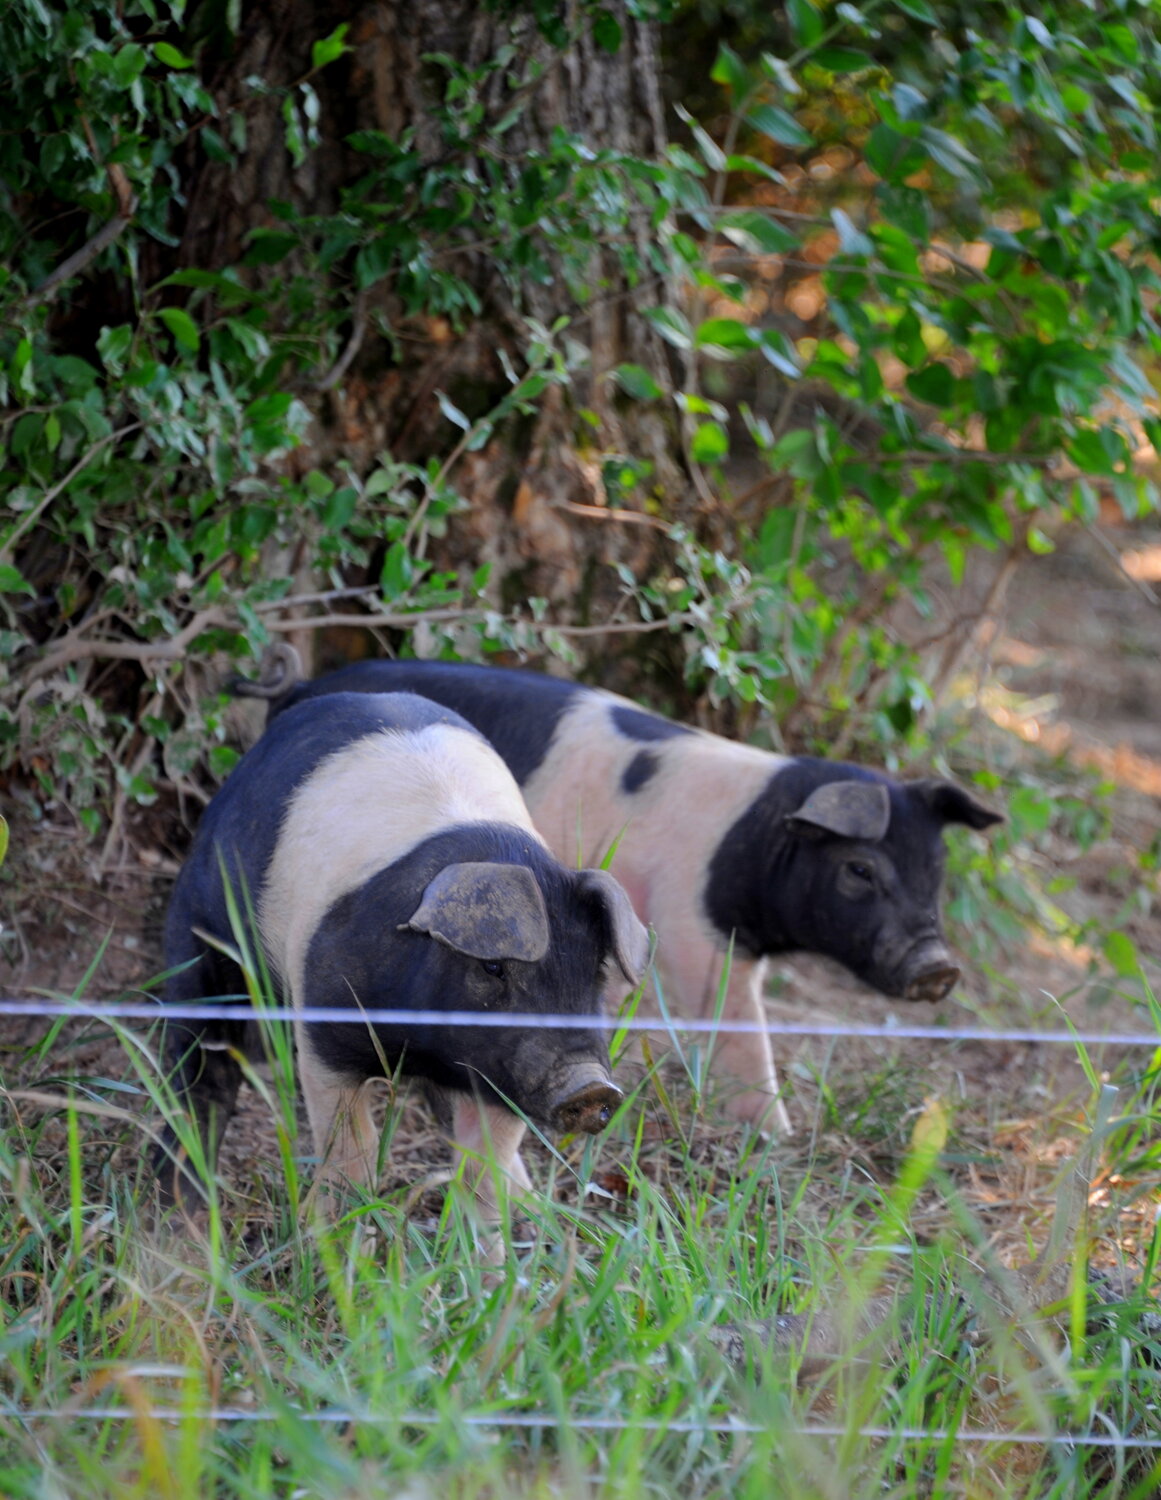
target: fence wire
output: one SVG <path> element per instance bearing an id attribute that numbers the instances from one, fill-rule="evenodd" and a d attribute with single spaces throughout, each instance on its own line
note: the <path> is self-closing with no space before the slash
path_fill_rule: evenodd
<path id="1" fill-rule="evenodd" d="M 779 1428 L 784 1437 L 819 1439 L 859 1437 L 870 1441 L 895 1440 L 937 1443 L 959 1443 L 1155 1451 L 1161 1450 L 1161 1437 L 1137 1437 L 1106 1433 L 1045 1432 L 976 1428 L 957 1429 L 869 1424 L 854 1426 L 821 1423 Z M 430 1427 L 448 1423 L 483 1429 L 552 1430 L 562 1425 L 558 1416 L 535 1412 L 438 1414 L 429 1412 L 382 1413 L 347 1409 L 325 1409 L 321 1411 L 294 1411 L 294 1420 L 318 1425 Z M 619 1433 L 630 1431 L 680 1435 L 751 1436 L 768 1432 L 770 1427 L 735 1417 L 704 1421 L 691 1418 L 624 1418 L 581 1415 L 567 1419 L 570 1430 Z M 220 1424 L 259 1425 L 281 1421 L 288 1414 L 261 1408 L 217 1407 L 198 1409 L 149 1406 L 148 1416 L 158 1421 L 181 1423 L 196 1419 Z M 12 1409 L 7 1414 L 26 1422 L 65 1419 L 80 1421 L 136 1421 L 142 1414 L 134 1409 L 90 1407 L 63 1409 L 40 1408 Z"/>
<path id="2" fill-rule="evenodd" d="M 662 1030 L 703 1035 L 740 1034 L 793 1037 L 920 1040 L 943 1042 L 997 1042 L 1083 1046 L 1161 1047 L 1161 1032 L 1083 1031 L 1076 1029 L 957 1027 L 888 1022 L 875 1025 L 768 1020 L 750 1021 L 723 1017 L 625 1016 L 564 1013 L 398 1009 L 265 1006 L 228 1000 L 186 1004 L 155 1002 L 94 1002 L 0 998 L 0 1016 L 136 1020 L 207 1020 L 371 1024 L 375 1025 L 584 1030 L 600 1027 L 615 1031 L 655 1032 Z"/>

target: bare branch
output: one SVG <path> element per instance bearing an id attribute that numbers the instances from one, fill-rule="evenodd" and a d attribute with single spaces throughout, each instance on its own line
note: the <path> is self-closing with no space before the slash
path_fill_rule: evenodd
<path id="1" fill-rule="evenodd" d="M 356 296 L 353 306 L 351 334 L 343 351 L 329 372 L 317 383 L 318 391 L 329 391 L 340 383 L 358 353 L 364 338 L 367 324 L 366 315 L 366 290 L 360 290 Z"/>
<path id="2" fill-rule="evenodd" d="M 646 513 L 603 506 L 591 505 L 567 501 L 560 504 L 557 508 L 588 518 L 604 521 L 644 525 L 662 531 L 668 530 L 669 523 Z"/>
<path id="3" fill-rule="evenodd" d="M 71 632 L 60 640 L 48 654 L 33 664 L 24 677 L 29 685 L 76 661 L 87 659 L 107 659 L 140 661 L 181 659 L 194 639 L 205 629 L 213 625 L 226 625 L 229 618 L 223 609 L 212 608 L 195 614 L 175 636 L 152 642 L 131 642 L 87 637 L 82 630 Z"/>
<path id="4" fill-rule="evenodd" d="M 109 221 L 84 245 L 67 258 L 41 283 L 23 299 L 23 306 L 30 307 L 52 297 L 64 282 L 79 274 L 108 247 L 116 241 L 132 221 L 130 217 L 120 213 Z"/>
<path id="5" fill-rule="evenodd" d="M 1110 557 L 1122 579 L 1140 592 L 1154 607 L 1161 606 L 1161 598 L 1145 579 L 1136 577 L 1126 568 L 1121 552 L 1096 523 L 1091 521 L 1085 523 L 1087 530 Z"/>

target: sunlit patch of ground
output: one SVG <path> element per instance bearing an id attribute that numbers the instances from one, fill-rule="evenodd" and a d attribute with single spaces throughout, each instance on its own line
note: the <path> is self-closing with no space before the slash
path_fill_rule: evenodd
<path id="1" fill-rule="evenodd" d="M 1055 700 L 1014 706 L 1004 700 L 1008 695 L 1001 689 L 993 686 L 985 689 L 981 695 L 982 705 L 994 723 L 1053 756 L 1068 756 L 1078 764 L 1095 768 L 1117 783 L 1153 797 L 1161 798 L 1161 761 L 1140 753 L 1124 742 L 1111 746 L 1086 741 L 1069 723 L 1053 722 L 1051 716 L 1058 706 Z M 1030 661 L 1035 654 L 1026 647 L 1023 660 Z M 1010 652 L 1012 659 L 1018 659 L 1015 652 Z"/>
<path id="2" fill-rule="evenodd" d="M 1141 582 L 1161 582 L 1161 544 L 1143 547 L 1127 549 L 1120 554 L 1121 565 L 1129 576 Z"/>

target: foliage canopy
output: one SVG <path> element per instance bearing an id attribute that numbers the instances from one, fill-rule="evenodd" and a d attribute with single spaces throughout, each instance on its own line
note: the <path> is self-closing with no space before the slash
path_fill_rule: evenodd
<path id="1" fill-rule="evenodd" d="M 253 655 L 293 614 L 286 556 L 296 549 L 326 596 L 350 590 L 382 624 L 424 619 L 423 650 L 575 650 L 554 628 L 578 623 L 542 599 L 512 610 L 486 567 L 441 566 L 441 541 L 474 500 L 464 458 L 499 444 L 518 471 L 533 416 L 564 395 L 574 445 L 597 460 L 608 503 L 654 516 L 671 541 L 621 578 L 631 615 L 677 630 L 692 690 L 772 706 L 793 735 L 872 738 L 892 758 L 922 731 L 932 678 L 883 621 L 895 598 L 928 610 L 920 568 L 937 551 L 958 583 L 973 550 L 1046 551 L 1060 523 L 1097 521 L 1102 496 L 1132 516 L 1156 501 L 1134 455 L 1156 440 L 1159 16 L 1154 4 L 1058 5 L 1031 17 L 1010 4 L 792 3 L 772 21 L 749 4 L 703 9 L 718 43 L 704 120 L 675 103 L 674 140 L 660 155 L 610 150 L 594 128 L 530 128 L 554 60 L 587 36 L 610 56 L 651 19 L 638 7 L 583 7 L 573 36 L 543 7 L 497 13 L 502 40 L 484 63 L 432 54 L 429 128 L 342 133 L 322 84 L 349 85 L 350 27 L 321 25 L 293 80 L 225 79 L 243 44 L 240 7 L 147 0 L 15 0 L 0 17 L 9 126 L 0 133 L 0 604 L 0 662 L 15 715 L 0 747 L 96 830 L 114 798 L 151 799 L 160 779 L 186 777 L 208 739 L 227 768 L 218 704 L 185 669 L 210 654 Z M 400 366 L 414 347 L 482 326 L 496 330 L 496 382 L 471 402 L 431 384 L 444 420 L 430 452 L 357 458 L 319 433 L 324 404 L 362 358 Z M 257 113 L 274 103 L 290 173 L 346 164 L 316 192 L 315 212 L 273 198 L 233 259 L 192 266 L 181 256 L 183 217 L 207 163 L 242 174 L 255 147 Z M 605 298 L 620 299 L 664 341 L 670 360 L 591 368 L 590 312 Z M 665 487 L 629 439 L 646 411 L 657 411 L 685 460 L 686 487 Z M 741 458 L 769 474 L 756 507 L 730 498 L 728 478 Z M 695 19 L 690 6 L 660 23 L 674 56 Z"/>

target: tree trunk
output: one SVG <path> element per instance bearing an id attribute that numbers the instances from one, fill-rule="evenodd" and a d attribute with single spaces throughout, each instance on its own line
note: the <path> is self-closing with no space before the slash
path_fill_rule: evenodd
<path id="1" fill-rule="evenodd" d="M 528 317 L 550 328 L 562 316 L 588 352 L 587 369 L 570 389 L 549 388 L 533 421 L 508 421 L 480 451 L 464 455 L 453 478 L 469 504 L 431 549 L 434 565 L 467 576 L 485 561 L 492 565 L 490 588 L 499 607 L 538 595 L 549 601 L 553 618 L 581 624 L 606 618 L 622 589 L 613 563 L 625 565 L 639 578 L 656 566 L 665 545 L 662 531 L 642 514 L 609 509 L 602 477 L 602 456 L 622 453 L 649 464 L 648 492 L 662 499 L 671 518 L 691 500 L 673 424 L 652 405 L 619 399 L 607 373 L 624 360 L 644 365 L 667 393 L 672 388 L 667 349 L 639 311 L 669 295 L 660 280 L 631 288 L 612 250 L 596 250 L 587 300 L 580 306 L 562 272 L 546 282 L 504 280 L 493 255 L 465 244 L 461 235 L 444 253 L 481 299 L 482 312 L 457 331 L 446 318 L 409 315 L 390 279 L 357 296 L 348 284 L 349 315 L 334 362 L 315 390 L 301 392 L 316 417 L 308 444 L 293 456 L 294 469 L 333 468 L 343 461 L 365 475 L 383 452 L 417 464 L 447 455 L 460 435 L 440 409 L 439 391 L 473 414 L 486 410 L 509 389 L 500 354 L 520 367 Z M 623 39 L 614 53 L 599 47 L 587 25 L 566 52 L 552 48 L 527 16 L 506 17 L 462 0 L 384 0 L 323 6 L 295 0 L 262 0 L 246 8 L 245 29 L 208 77 L 223 120 L 236 113 L 245 119 L 245 147 L 234 166 L 201 158 L 194 166 L 179 254 L 182 266 L 216 269 L 241 261 L 251 230 L 278 227 L 271 203 L 288 204 L 295 218 L 334 214 L 341 206 L 343 188 L 368 170 L 368 158 L 347 144 L 352 132 L 374 130 L 398 142 L 410 131 L 423 164 L 446 163 L 449 147 L 438 116 L 448 73 L 432 53 L 481 72 L 505 43 L 515 48 L 510 66 L 485 74 L 480 99 L 489 123 L 523 106 L 501 141 L 515 192 L 522 163 L 547 149 L 557 130 L 577 135 L 592 149 L 656 159 L 665 142 L 654 30 L 613 5 Z M 310 70 L 311 44 L 348 22 L 348 53 L 310 78 L 321 105 L 318 144 L 296 168 L 286 148 L 283 98 Z M 643 265 L 649 264 L 652 230 L 642 209 L 628 228 Z M 283 553 L 271 565 L 283 572 L 293 560 Z M 329 292 L 343 297 L 341 267 Z"/>

